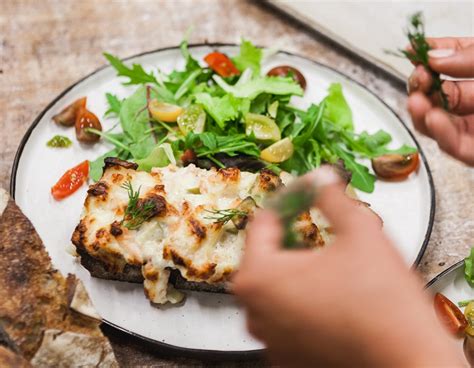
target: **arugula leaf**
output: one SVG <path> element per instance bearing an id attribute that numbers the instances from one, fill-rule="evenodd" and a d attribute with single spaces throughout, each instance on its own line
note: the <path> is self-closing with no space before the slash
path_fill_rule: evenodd
<path id="1" fill-rule="evenodd" d="M 341 84 L 337 83 L 332 83 L 328 90 L 329 94 L 324 100 L 326 106 L 324 116 L 326 119 L 330 121 L 344 129 L 352 131 L 353 129 L 352 112 L 343 94 Z"/>
<path id="2" fill-rule="evenodd" d="M 372 193 L 374 189 L 374 184 L 376 179 L 374 175 L 370 173 L 367 167 L 360 164 L 356 162 L 354 156 L 338 145 L 334 145 L 333 148 L 335 152 L 344 162 L 344 166 L 352 173 L 351 184 L 356 188 L 368 193 Z"/>
<path id="3" fill-rule="evenodd" d="M 239 84 L 239 83 L 233 86 L 224 81 L 224 79 L 217 75 L 213 75 L 213 80 L 225 91 L 239 98 L 247 98 L 251 100 L 253 99 L 262 93 L 266 93 L 276 95 L 290 95 L 303 96 L 303 89 L 291 78 L 273 77 L 259 77 L 251 80 L 245 83 Z"/>
<path id="4" fill-rule="evenodd" d="M 474 247 L 471 247 L 470 254 L 469 256 L 465 258 L 464 263 L 464 276 L 469 285 L 474 288 Z"/>
<path id="5" fill-rule="evenodd" d="M 197 103 L 202 105 L 206 111 L 216 122 L 220 128 L 224 128 L 227 121 L 234 120 L 238 117 L 242 107 L 242 101 L 236 98 L 231 95 L 226 95 L 222 97 L 213 97 L 208 93 L 198 93 L 194 95 L 196 103 Z"/>
<path id="6" fill-rule="evenodd" d="M 106 97 L 109 107 L 107 111 L 105 112 L 104 116 L 119 116 L 121 107 L 121 102 L 117 97 L 117 96 L 110 93 L 106 93 Z"/>
<path id="7" fill-rule="evenodd" d="M 180 142 L 184 149 L 192 148 L 198 157 L 202 157 L 213 158 L 213 156 L 220 153 L 224 153 L 230 156 L 234 156 L 238 154 L 243 154 L 256 157 L 259 157 L 260 151 L 256 144 L 250 140 L 245 134 L 220 135 L 210 132 L 206 132 L 197 134 L 191 132 Z"/>
<path id="8" fill-rule="evenodd" d="M 242 39 L 240 46 L 240 52 L 233 60 L 236 67 L 242 72 L 246 69 L 250 68 L 253 72 L 253 75 L 256 76 L 260 75 L 260 68 L 262 57 L 262 49 L 256 47 L 249 41 Z"/>
<path id="9" fill-rule="evenodd" d="M 147 73 L 140 64 L 132 64 L 131 68 L 126 66 L 119 58 L 108 53 L 103 53 L 103 54 L 109 62 L 116 70 L 118 76 L 128 77 L 130 80 L 124 83 L 126 85 L 153 83 L 158 84 L 157 80 L 152 72 Z"/>
<path id="10" fill-rule="evenodd" d="M 321 121 L 323 115 L 325 111 L 325 103 L 323 102 L 320 106 L 313 104 L 310 107 L 307 112 L 302 118 L 302 124 L 303 128 L 297 132 L 293 132 L 294 135 L 293 142 L 295 145 L 299 145 L 305 142 L 313 136 L 316 128 Z"/>

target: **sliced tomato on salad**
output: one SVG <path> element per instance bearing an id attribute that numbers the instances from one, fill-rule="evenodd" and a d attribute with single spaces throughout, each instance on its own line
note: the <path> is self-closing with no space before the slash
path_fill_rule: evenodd
<path id="1" fill-rule="evenodd" d="M 434 300 L 434 304 L 436 313 L 438 317 L 448 330 L 452 333 L 457 336 L 462 336 L 465 330 L 468 325 L 467 319 L 458 307 L 446 297 L 440 293 L 436 293 Z"/>
<path id="2" fill-rule="evenodd" d="M 240 72 L 233 63 L 231 59 L 226 55 L 222 53 L 218 52 L 214 52 L 207 55 L 203 60 L 208 64 L 210 68 L 218 74 L 223 77 L 228 77 L 241 74 Z"/>
<path id="3" fill-rule="evenodd" d="M 89 173 L 89 161 L 86 160 L 74 167 L 65 172 L 55 185 L 51 189 L 51 193 L 55 200 L 61 200 L 67 197 L 79 189 L 86 181 L 88 177 Z"/>

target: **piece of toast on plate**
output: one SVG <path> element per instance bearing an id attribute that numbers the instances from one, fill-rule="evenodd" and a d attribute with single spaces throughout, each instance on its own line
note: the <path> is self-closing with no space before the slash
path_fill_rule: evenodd
<path id="1" fill-rule="evenodd" d="M 262 205 L 264 197 L 292 179 L 291 175 L 277 174 L 265 169 L 257 173 L 242 171 L 236 168 L 226 168 L 205 170 L 191 164 L 185 167 L 168 166 L 154 169 L 150 172 L 138 171 L 136 164 L 108 157 L 101 180 L 89 187 L 80 221 L 71 237 L 83 265 L 94 277 L 133 282 L 143 282 L 146 296 L 154 303 L 179 302 L 184 297 L 176 288 L 204 291 L 227 292 L 231 277 L 238 268 L 245 241 L 245 227 L 254 210 Z M 294 225 L 294 229 L 304 245 L 310 248 L 321 247 L 328 241 L 325 226 L 315 210 L 301 214 Z"/>
<path id="2" fill-rule="evenodd" d="M 76 366 L 99 367 L 118 367 L 109 341 L 102 333 L 99 327 L 101 320 L 94 308 L 81 281 L 72 275 L 63 277 L 59 271 L 53 268 L 50 258 L 33 226 L 9 196 L 7 192 L 0 188 L 0 346 L 0 366 L 28 366 L 28 361 L 33 366 Z"/>

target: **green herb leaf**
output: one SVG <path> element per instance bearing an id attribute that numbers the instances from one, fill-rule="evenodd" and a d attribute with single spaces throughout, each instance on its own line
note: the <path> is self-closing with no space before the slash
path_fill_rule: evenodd
<path id="1" fill-rule="evenodd" d="M 335 153 L 344 161 L 344 166 L 352 172 L 351 184 L 356 188 L 363 191 L 368 193 L 372 193 L 374 189 L 374 184 L 376 179 L 374 175 L 370 173 L 367 167 L 360 164 L 356 162 L 354 156 L 348 152 L 344 149 L 338 146 L 334 146 Z"/>
<path id="2" fill-rule="evenodd" d="M 60 135 L 56 135 L 47 142 L 47 146 L 49 147 L 56 148 L 66 148 L 72 145 L 72 142 L 68 137 Z"/>
<path id="3" fill-rule="evenodd" d="M 217 223 L 221 223 L 224 224 L 231 220 L 235 217 L 240 216 L 247 216 L 249 212 L 241 210 L 237 208 L 230 208 L 232 209 L 210 210 L 206 210 L 210 215 L 203 217 L 206 219 L 212 220 Z"/>
<path id="4" fill-rule="evenodd" d="M 262 58 L 262 49 L 256 47 L 249 41 L 242 39 L 240 46 L 240 52 L 233 60 L 234 64 L 242 73 L 245 69 L 249 68 L 253 71 L 253 75 L 256 76 L 260 75 L 260 66 Z"/>
<path id="5" fill-rule="evenodd" d="M 415 12 L 410 18 L 406 33 L 413 52 L 403 49 L 399 49 L 397 52 L 387 51 L 386 52 L 395 56 L 405 57 L 414 63 L 423 65 L 427 71 L 431 73 L 432 79 L 432 85 L 429 94 L 436 95 L 440 100 L 443 108 L 447 111 L 449 111 L 449 102 L 447 96 L 443 90 L 442 87 L 443 82 L 440 77 L 440 74 L 432 70 L 429 64 L 429 59 L 428 52 L 431 48 L 426 39 L 423 18 L 421 12 Z"/>
<path id="6" fill-rule="evenodd" d="M 458 302 L 458 306 L 461 308 L 466 307 L 469 303 L 474 302 L 474 299 L 470 299 L 468 300 L 463 300 Z"/>
<path id="7" fill-rule="evenodd" d="M 89 161 L 89 177 L 95 182 L 99 181 L 103 173 L 104 161 L 105 158 L 110 157 L 117 157 L 118 155 L 118 150 L 115 148 L 100 156 L 96 159 L 92 161 Z"/>
<path id="8" fill-rule="evenodd" d="M 215 120 L 219 127 L 224 128 L 227 121 L 234 120 L 239 116 L 239 112 L 242 106 L 242 101 L 236 98 L 231 95 L 226 95 L 222 97 L 213 97 L 208 93 L 199 93 L 195 95 L 195 99 L 196 103 L 201 104 L 209 115 Z"/>
<path id="9" fill-rule="evenodd" d="M 353 129 L 352 112 L 343 94 L 341 84 L 337 83 L 332 83 L 328 89 L 329 95 L 324 99 L 325 105 L 324 117 L 333 123 L 339 126 L 344 129 L 352 131 Z"/>
<path id="10" fill-rule="evenodd" d="M 104 116 L 119 116 L 122 102 L 114 95 L 110 93 L 106 93 L 106 97 L 109 107 L 105 113 Z"/>
<path id="11" fill-rule="evenodd" d="M 470 251 L 470 255 L 464 260 L 464 275 L 466 280 L 471 287 L 474 287 L 474 247 L 472 247 Z"/>
<path id="12" fill-rule="evenodd" d="M 103 54 L 109 62 L 116 70 L 118 76 L 128 77 L 130 79 L 123 84 L 127 85 L 153 83 L 158 84 L 157 80 L 152 72 L 148 73 L 144 70 L 142 66 L 138 64 L 133 64 L 131 68 L 127 66 L 118 58 L 108 53 Z"/>
<path id="13" fill-rule="evenodd" d="M 134 190 L 131 181 L 128 181 L 122 185 L 122 188 L 126 190 L 129 198 L 129 201 L 123 217 L 122 224 L 130 230 L 136 230 L 146 221 L 152 216 L 155 209 L 155 204 L 151 201 L 141 201 L 139 197 L 140 193 L 140 186 L 137 191 Z"/>
<path id="14" fill-rule="evenodd" d="M 245 83 L 240 84 L 238 83 L 233 86 L 227 83 L 224 79 L 217 75 L 213 75 L 213 80 L 225 91 L 236 97 L 241 98 L 253 99 L 262 93 L 266 93 L 274 95 L 290 95 L 303 96 L 303 89 L 291 78 L 273 77 L 260 77 L 252 79 Z"/>

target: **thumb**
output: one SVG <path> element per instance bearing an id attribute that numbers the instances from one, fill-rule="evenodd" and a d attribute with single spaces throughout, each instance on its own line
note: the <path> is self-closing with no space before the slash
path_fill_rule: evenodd
<path id="1" fill-rule="evenodd" d="M 276 213 L 269 210 L 262 210 L 257 212 L 253 220 L 249 224 L 246 239 L 245 257 L 264 257 L 277 250 L 281 247 L 283 232 L 280 221 Z"/>
<path id="2" fill-rule="evenodd" d="M 333 169 L 328 166 L 324 166 L 308 174 L 308 178 L 314 181 L 318 189 L 318 193 L 315 204 L 330 222 L 335 234 L 345 234 L 351 236 L 358 234 L 362 228 L 366 230 L 373 227 L 374 231 L 380 231 L 380 219 L 375 216 L 357 201 L 350 198 L 345 194 L 345 186 L 340 177 Z"/>
<path id="3" fill-rule="evenodd" d="M 433 49 L 428 52 L 429 58 L 429 66 L 435 71 L 439 73 L 458 78 L 470 78 L 474 77 L 474 45 L 473 45 L 460 50 L 450 48 L 446 49 Z"/>

